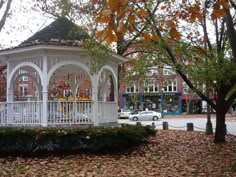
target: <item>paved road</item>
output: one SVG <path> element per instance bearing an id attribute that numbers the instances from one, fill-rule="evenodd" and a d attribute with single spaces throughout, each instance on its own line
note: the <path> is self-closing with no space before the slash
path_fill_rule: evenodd
<path id="1" fill-rule="evenodd" d="M 168 122 L 169 128 L 170 129 L 176 129 L 183 130 L 187 130 L 187 123 L 193 123 L 195 132 L 196 131 L 205 131 L 207 119 L 203 117 L 201 118 L 180 118 L 170 118 L 166 117 L 164 118 L 154 122 L 155 124 L 156 129 L 162 129 L 162 126 L 163 122 Z M 228 133 L 236 135 L 236 121 L 228 119 L 226 120 L 227 130 Z M 118 121 L 119 123 L 136 124 L 136 122 L 128 120 L 129 119 L 119 119 Z M 216 122 L 216 121 L 215 117 L 212 117 L 211 119 L 213 127 L 213 131 L 215 130 Z M 153 121 L 141 121 L 141 124 L 146 125 L 152 125 Z"/>

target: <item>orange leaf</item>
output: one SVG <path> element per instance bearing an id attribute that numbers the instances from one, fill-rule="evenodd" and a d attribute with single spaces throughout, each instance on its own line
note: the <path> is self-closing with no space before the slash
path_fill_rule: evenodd
<path id="1" fill-rule="evenodd" d="M 104 30 L 100 30 L 102 31 L 98 31 L 96 34 L 97 38 L 102 38 L 103 34 L 104 34 Z"/>
<path id="2" fill-rule="evenodd" d="M 109 0 L 108 3 L 109 9 L 113 10 L 111 11 L 116 11 L 119 7 L 119 0 Z"/>
<path id="3" fill-rule="evenodd" d="M 109 9 L 105 9 L 107 10 L 103 10 L 102 13 L 103 16 L 110 16 L 111 14 L 111 10 Z"/>
<path id="4" fill-rule="evenodd" d="M 183 51 L 177 51 L 177 56 L 181 57 L 184 53 Z"/>
<path id="5" fill-rule="evenodd" d="M 111 35 L 111 40 L 114 42 L 118 41 L 117 40 L 117 36 L 114 34 Z"/>
<path id="6" fill-rule="evenodd" d="M 162 31 L 160 32 L 164 31 L 164 30 L 162 26 L 159 26 L 159 31 Z"/>
<path id="7" fill-rule="evenodd" d="M 131 33 L 134 31 L 131 26 L 128 26 L 128 31 Z"/>
<path id="8" fill-rule="evenodd" d="M 133 15 L 132 14 L 129 18 L 129 22 L 132 26 L 135 22 L 135 16 Z"/>
<path id="9" fill-rule="evenodd" d="M 106 42 L 109 44 L 113 43 L 111 42 L 116 42 L 117 40 L 117 36 L 111 33 L 106 37 Z"/>
<path id="10" fill-rule="evenodd" d="M 118 13 L 118 17 L 124 17 L 126 13 L 127 12 L 123 9 L 121 9 Z"/>
<path id="11" fill-rule="evenodd" d="M 176 27 L 175 23 L 171 20 L 166 20 L 166 24 L 167 24 L 169 28 L 175 28 Z"/>
<path id="12" fill-rule="evenodd" d="M 205 50 L 201 49 L 198 49 L 198 52 L 201 54 L 205 54 Z"/>
<path id="13" fill-rule="evenodd" d="M 96 20 L 96 22 L 105 23 L 109 22 L 111 18 L 108 16 L 99 16 Z"/>
<path id="14" fill-rule="evenodd" d="M 151 39 L 155 41 L 158 41 L 160 38 L 160 36 L 154 34 L 154 35 L 151 36 Z"/>
<path id="15" fill-rule="evenodd" d="M 146 44 L 150 42 L 151 41 L 151 37 L 150 34 L 145 32 L 146 33 L 143 33 L 144 40 L 144 44 Z"/>
<path id="16" fill-rule="evenodd" d="M 216 2 L 213 6 L 214 9 L 216 10 L 220 9 L 220 5 L 219 2 Z"/>
<path id="17" fill-rule="evenodd" d="M 214 19 L 223 17 L 227 16 L 227 15 L 223 9 L 214 9 L 212 13 L 212 18 Z"/>
<path id="18" fill-rule="evenodd" d="M 175 29 L 177 28 L 173 28 L 171 29 L 169 34 L 170 34 L 171 39 L 175 39 L 180 40 L 181 38 L 181 34 Z"/>
<path id="19" fill-rule="evenodd" d="M 147 12 L 143 9 L 141 8 L 139 12 L 140 19 L 141 18 L 143 19 L 147 17 Z"/>
<path id="20" fill-rule="evenodd" d="M 125 26 L 123 22 L 122 23 L 122 19 L 119 23 L 118 28 L 117 26 L 117 31 L 120 32 L 124 32 L 125 30 Z"/>
<path id="21" fill-rule="evenodd" d="M 126 0 L 121 0 L 120 3 L 121 6 L 127 6 L 128 5 L 128 1 Z"/>
<path id="22" fill-rule="evenodd" d="M 224 1 L 226 0 L 222 0 L 218 3 L 224 8 L 229 9 L 230 7 L 230 6 L 229 2 Z"/>

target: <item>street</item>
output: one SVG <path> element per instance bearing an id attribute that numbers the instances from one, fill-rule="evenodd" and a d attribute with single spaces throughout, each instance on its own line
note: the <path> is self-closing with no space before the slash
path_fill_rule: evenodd
<path id="1" fill-rule="evenodd" d="M 163 127 L 163 122 L 168 122 L 169 129 L 183 130 L 187 130 L 187 123 L 193 123 L 194 129 L 194 131 L 205 131 L 206 127 L 207 118 L 202 117 L 192 118 L 184 118 L 180 117 L 176 118 L 172 118 L 168 116 L 167 116 L 162 119 L 157 120 L 159 121 L 137 121 L 140 122 L 141 122 L 142 125 L 152 125 L 153 122 L 155 123 L 156 130 L 157 129 L 162 129 Z M 236 135 L 236 121 L 234 120 L 226 119 L 227 130 L 227 134 L 231 134 Z M 129 119 L 118 119 L 118 123 L 121 124 L 125 123 L 126 124 L 135 124 L 138 123 L 134 121 L 130 121 Z M 215 117 L 212 117 L 211 120 L 213 128 L 213 131 L 215 131 L 216 124 L 216 120 Z M 174 117 L 176 116 L 171 116 Z"/>

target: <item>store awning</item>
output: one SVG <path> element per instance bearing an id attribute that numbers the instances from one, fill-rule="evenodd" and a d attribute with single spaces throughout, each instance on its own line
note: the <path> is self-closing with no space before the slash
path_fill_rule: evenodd
<path id="1" fill-rule="evenodd" d="M 201 100 L 201 98 L 196 96 L 186 95 L 182 95 L 181 98 L 183 100 Z"/>

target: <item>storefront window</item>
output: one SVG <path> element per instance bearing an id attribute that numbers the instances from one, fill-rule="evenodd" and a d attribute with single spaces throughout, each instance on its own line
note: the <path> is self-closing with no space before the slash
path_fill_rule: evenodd
<path id="1" fill-rule="evenodd" d="M 144 111 L 146 109 L 150 110 L 161 111 L 161 96 L 159 95 L 157 96 L 144 96 L 143 107 Z"/>
<path id="2" fill-rule="evenodd" d="M 158 92 L 160 93 L 141 93 L 143 94 L 131 93 L 125 94 L 123 95 L 122 108 L 131 109 L 146 110 L 146 109 L 150 110 L 159 111 L 163 111 L 165 115 L 166 114 L 170 114 L 171 115 L 176 114 L 180 114 L 181 112 L 181 101 L 180 96 L 181 98 L 181 94 L 180 92 L 174 93 L 162 93 Z"/>
<path id="3" fill-rule="evenodd" d="M 178 95 L 164 95 L 163 100 L 163 111 L 164 113 L 171 112 L 169 113 L 174 112 L 178 112 L 179 110 L 179 104 Z"/>

